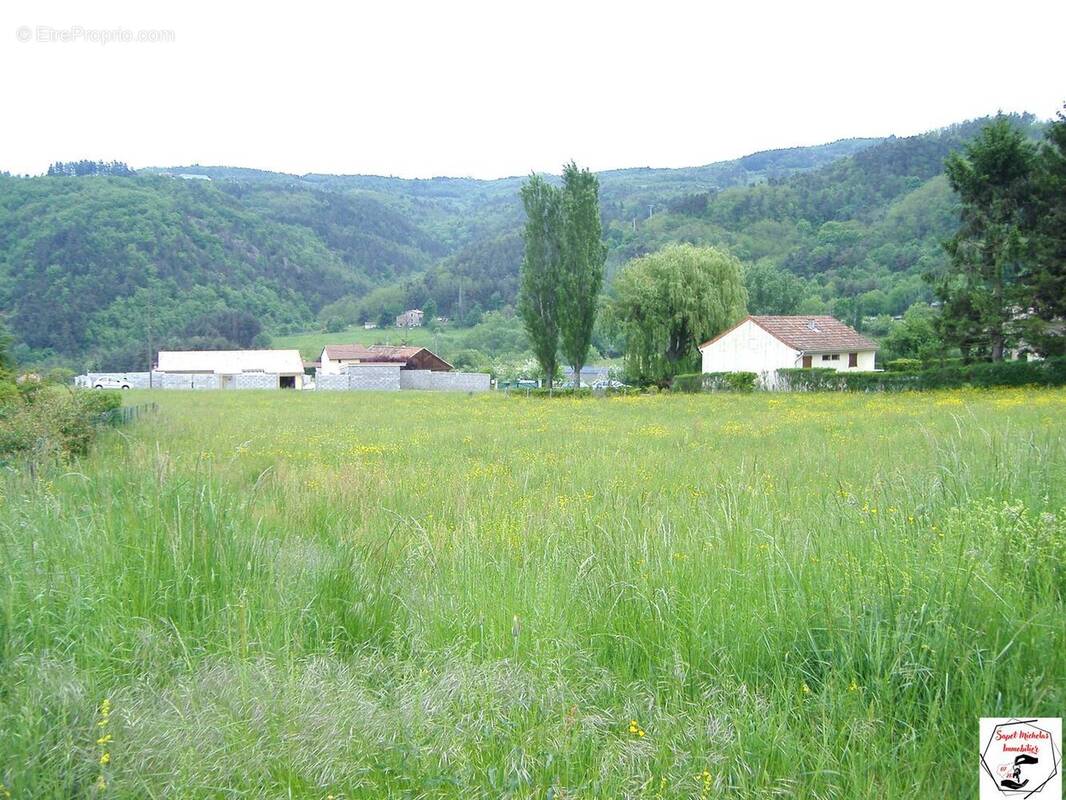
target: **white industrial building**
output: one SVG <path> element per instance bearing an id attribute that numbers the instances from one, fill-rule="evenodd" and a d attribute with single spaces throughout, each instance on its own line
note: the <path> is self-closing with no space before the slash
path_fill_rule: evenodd
<path id="1" fill-rule="evenodd" d="M 164 386 L 187 380 L 190 388 L 210 388 L 233 389 L 241 388 L 284 389 L 302 389 L 304 385 L 304 366 L 299 350 L 189 351 L 159 351 L 157 365 L 152 372 L 163 376 Z"/>

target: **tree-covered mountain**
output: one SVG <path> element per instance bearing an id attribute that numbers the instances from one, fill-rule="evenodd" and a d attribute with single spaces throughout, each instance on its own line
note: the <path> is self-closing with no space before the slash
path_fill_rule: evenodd
<path id="1" fill-rule="evenodd" d="M 292 175 L 240 168 L 188 166 L 138 171 L 72 169 L 62 164 L 51 175 L 29 178 L 0 175 L 0 304 L 23 362 L 55 360 L 130 368 L 143 364 L 153 346 L 179 344 L 223 311 L 253 314 L 268 334 L 385 319 L 406 307 L 427 307 L 463 322 L 514 304 L 522 252 L 519 189 L 525 178 L 479 180 L 460 178 L 406 179 L 374 176 Z M 942 262 L 941 240 L 952 233 L 956 203 L 942 175 L 944 157 L 972 136 L 986 121 L 979 120 L 908 139 L 850 139 L 816 147 L 775 150 L 696 168 L 614 170 L 599 174 L 609 277 L 623 262 L 672 241 L 725 245 L 756 269 L 765 290 L 751 293 L 756 301 L 851 315 L 901 312 L 913 301 L 930 295 L 921 275 Z M 1032 117 L 1019 117 L 1014 122 L 1037 133 Z"/>
<path id="2" fill-rule="evenodd" d="M 639 225 L 612 224 L 609 235 L 615 259 L 622 261 L 652 251 L 669 242 L 682 241 L 697 244 L 723 244 L 747 263 L 763 262 L 805 280 L 793 311 L 832 311 L 858 324 L 865 315 L 900 314 L 916 300 L 932 298 L 931 288 L 922 276 L 940 269 L 946 257 L 941 243 L 952 234 L 958 222 L 957 202 L 943 175 L 944 159 L 973 137 L 989 121 L 983 118 L 919 136 L 885 139 L 847 158 L 840 159 L 821 168 L 758 185 L 693 196 Z M 1027 114 L 1010 120 L 1036 139 L 1043 127 Z M 756 312 L 789 313 L 785 310 L 755 308 Z"/>

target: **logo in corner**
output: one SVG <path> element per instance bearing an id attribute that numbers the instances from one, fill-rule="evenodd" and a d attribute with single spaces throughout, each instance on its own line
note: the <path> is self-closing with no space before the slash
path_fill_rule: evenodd
<path id="1" fill-rule="evenodd" d="M 1027 798 L 1060 798 L 1062 785 L 1061 718 L 980 718 L 981 763 L 980 800 L 1008 797 Z"/>

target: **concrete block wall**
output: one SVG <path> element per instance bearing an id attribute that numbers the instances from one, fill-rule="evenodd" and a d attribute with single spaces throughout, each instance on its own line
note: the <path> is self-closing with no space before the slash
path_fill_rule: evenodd
<path id="1" fill-rule="evenodd" d="M 437 372 L 426 370 L 405 370 L 400 372 L 400 388 L 418 390 L 473 392 L 489 391 L 490 386 L 490 375 L 486 373 L 444 372 Z"/>
<path id="2" fill-rule="evenodd" d="M 490 387 L 491 375 L 486 373 L 450 372 L 433 372 L 434 389 L 445 391 L 480 392 L 488 391 Z"/>
<path id="3" fill-rule="evenodd" d="M 385 391 L 409 390 L 474 392 L 489 391 L 491 378 L 487 373 L 435 372 L 427 370 L 401 370 L 399 366 L 368 366 L 352 365 L 339 375 L 326 375 L 319 372 L 316 377 L 316 390 L 354 390 Z M 211 374 L 187 373 L 156 373 L 151 374 L 151 388 L 180 390 L 201 389 L 220 389 L 221 377 Z M 276 374 L 260 373 L 243 373 L 233 377 L 233 389 L 279 389 L 279 379 Z M 111 377 L 127 381 L 132 388 L 149 388 L 149 373 L 89 373 L 78 378 L 79 385 L 91 386 L 99 377 Z"/>
<path id="4" fill-rule="evenodd" d="M 340 390 L 347 391 L 350 387 L 349 382 L 349 378 L 347 374 L 333 374 L 329 375 L 318 372 L 315 381 L 315 389 L 325 391 L 336 391 Z"/>
<path id="5" fill-rule="evenodd" d="M 250 373 L 241 373 L 234 376 L 234 388 L 239 390 L 248 389 L 279 389 L 279 375 L 270 373 Z"/>
<path id="6" fill-rule="evenodd" d="M 154 388 L 185 390 L 198 389 L 219 389 L 219 383 L 218 376 L 211 374 L 189 373 L 154 373 L 152 383 Z"/>
<path id="7" fill-rule="evenodd" d="M 153 382 L 155 386 L 169 390 L 192 389 L 192 376 L 187 374 L 165 373 L 161 373 L 154 376 Z"/>
<path id="8" fill-rule="evenodd" d="M 99 378 L 112 378 L 125 381 L 129 384 L 131 388 L 148 388 L 149 384 L 149 372 L 131 372 L 123 373 L 113 372 L 107 373 L 100 372 L 96 373 L 89 373 L 85 376 L 86 380 L 79 383 L 76 378 L 76 384 L 92 387 Z M 77 376 L 81 378 L 84 376 Z"/>
<path id="9" fill-rule="evenodd" d="M 351 365 L 345 369 L 344 373 L 347 377 L 349 382 L 348 389 L 353 390 L 386 391 L 398 391 L 401 387 L 401 372 L 400 365 L 378 366 Z"/>
<path id="10" fill-rule="evenodd" d="M 429 370 L 402 370 L 400 373 L 400 388 L 406 390 L 431 390 L 436 388 L 433 379 L 434 373 Z"/>

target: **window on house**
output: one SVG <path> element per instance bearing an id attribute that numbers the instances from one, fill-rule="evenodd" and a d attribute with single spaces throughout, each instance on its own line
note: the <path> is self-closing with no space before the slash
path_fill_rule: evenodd
<path id="1" fill-rule="evenodd" d="M 849 358 L 848 367 L 858 367 L 858 353 L 854 352 L 849 354 Z"/>

